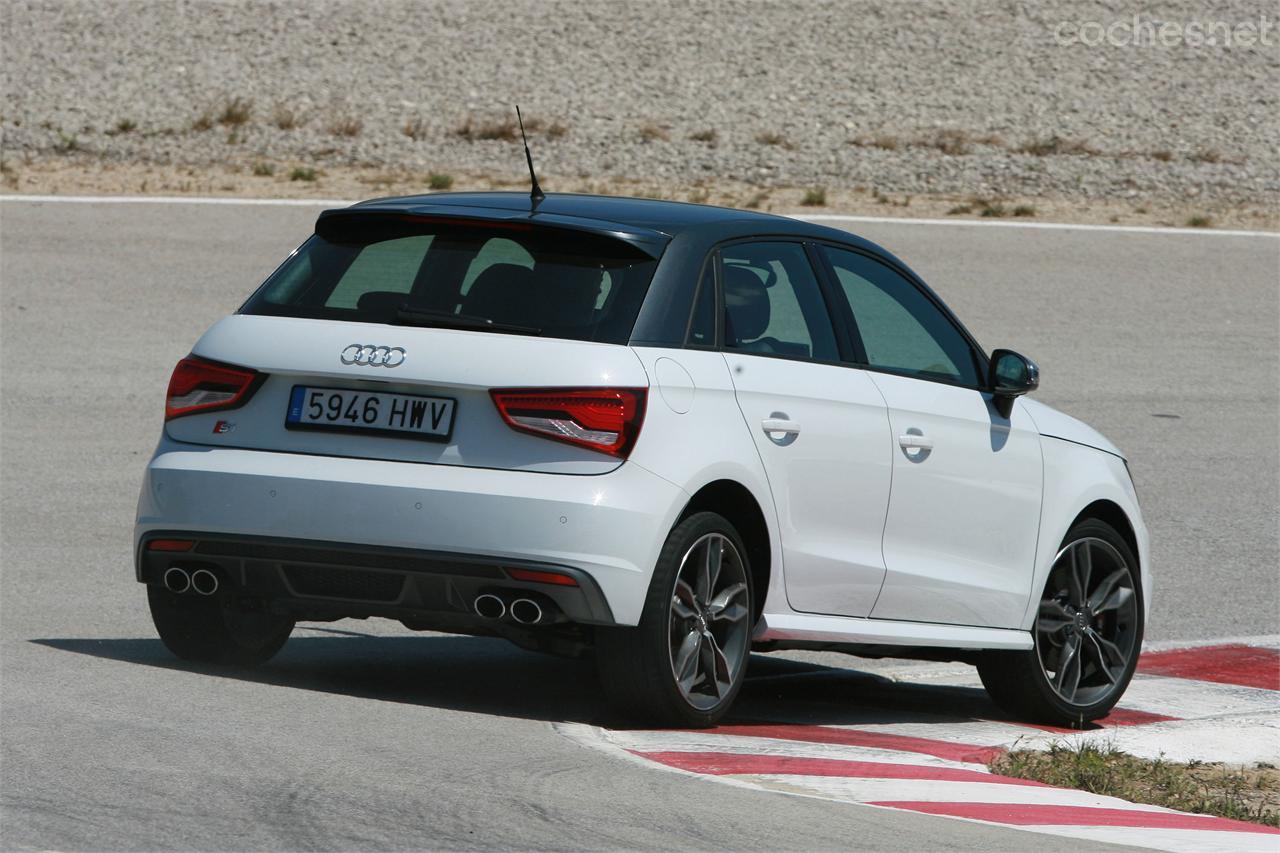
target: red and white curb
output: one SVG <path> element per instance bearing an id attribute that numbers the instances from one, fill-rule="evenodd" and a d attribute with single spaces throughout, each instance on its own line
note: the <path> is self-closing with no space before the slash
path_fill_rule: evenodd
<path id="1" fill-rule="evenodd" d="M 890 700 L 897 714 L 887 716 L 882 706 L 861 723 L 832 725 L 768 722 L 733 724 L 702 731 L 611 730 L 583 724 L 560 723 L 556 729 L 579 743 L 646 766 L 760 790 L 967 820 L 1062 836 L 1188 853 L 1280 851 L 1280 830 L 1251 823 L 1183 812 L 991 774 L 985 764 L 1007 747 L 1034 748 L 1073 739 L 1100 737 L 1128 752 L 1184 760 L 1181 756 L 1231 763 L 1280 762 L 1280 649 L 1280 641 L 1148 652 L 1120 709 L 1093 731 L 1077 732 L 938 713 L 933 718 L 910 704 L 930 704 L 928 684 L 936 685 L 935 708 L 948 708 L 945 692 L 958 686 L 943 673 L 959 674 L 955 667 L 904 667 L 912 702 Z"/>

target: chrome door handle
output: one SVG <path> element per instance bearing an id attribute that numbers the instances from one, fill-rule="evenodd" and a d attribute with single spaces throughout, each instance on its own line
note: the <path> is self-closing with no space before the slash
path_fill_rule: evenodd
<path id="1" fill-rule="evenodd" d="M 773 418 L 767 418 L 761 421 L 762 429 L 767 433 L 773 433 L 796 434 L 800 433 L 801 427 L 799 423 L 788 420 Z"/>
<path id="2" fill-rule="evenodd" d="M 929 439 L 922 435 L 914 434 L 904 434 L 899 437 L 899 444 L 903 449 L 930 450 L 933 448 L 933 442 Z"/>

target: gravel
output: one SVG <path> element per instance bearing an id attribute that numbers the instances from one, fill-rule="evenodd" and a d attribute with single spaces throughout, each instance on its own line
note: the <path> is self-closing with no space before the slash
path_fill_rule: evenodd
<path id="1" fill-rule="evenodd" d="M 1060 46 L 1054 38 L 1060 24 L 1131 22 L 1136 9 L 1125 4 L 982 2 L 623 2 L 305 2 L 10 2 L 3 9 L 0 124 L 5 160 L 251 166 L 265 160 L 317 167 L 365 166 L 519 177 L 524 164 L 511 139 L 479 139 L 476 131 L 508 120 L 517 101 L 539 128 L 531 140 L 542 173 L 582 179 L 634 178 L 685 185 L 721 180 L 776 186 L 864 187 L 880 192 L 1168 200 L 1276 206 L 1280 196 L 1280 10 L 1247 3 L 1170 2 L 1140 15 L 1153 23 L 1271 23 L 1266 45 Z M 223 113 L 234 102 L 250 106 L 244 124 Z"/>

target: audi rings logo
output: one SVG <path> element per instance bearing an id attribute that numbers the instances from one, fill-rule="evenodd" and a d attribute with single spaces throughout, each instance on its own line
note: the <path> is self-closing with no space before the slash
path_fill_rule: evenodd
<path id="1" fill-rule="evenodd" d="M 361 344 L 351 344 L 340 353 L 340 360 L 343 364 L 365 366 L 393 368 L 402 365 L 406 359 L 406 353 L 403 348 Z"/>

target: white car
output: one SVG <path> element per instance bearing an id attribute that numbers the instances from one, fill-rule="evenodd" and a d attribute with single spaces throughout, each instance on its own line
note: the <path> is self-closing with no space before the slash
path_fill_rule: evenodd
<path id="1" fill-rule="evenodd" d="M 1091 427 L 1022 395 L 1037 388 L 1036 365 L 1007 349 L 986 354 L 934 293 L 897 258 L 858 236 L 786 218 L 706 206 L 591 196 L 476 193 L 383 199 L 322 213 L 312 234 L 236 313 L 214 324 L 175 369 L 169 386 L 163 432 L 142 484 L 135 535 L 137 579 L 146 584 L 155 624 L 166 646 L 185 660 L 253 664 L 275 655 L 297 621 L 386 616 L 414 629 L 503 636 L 529 649 L 595 656 L 605 691 L 619 706 L 651 723 L 711 725 L 726 713 L 742 685 L 750 651 L 805 648 L 974 662 L 995 701 L 1028 720 L 1078 724 L 1107 714 L 1134 673 L 1150 596 L 1149 541 L 1123 454 Z"/>

